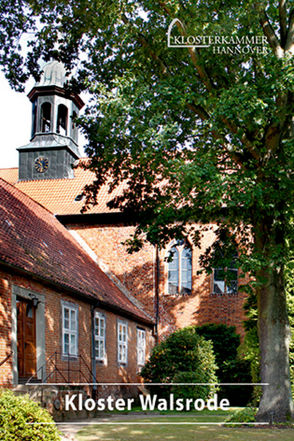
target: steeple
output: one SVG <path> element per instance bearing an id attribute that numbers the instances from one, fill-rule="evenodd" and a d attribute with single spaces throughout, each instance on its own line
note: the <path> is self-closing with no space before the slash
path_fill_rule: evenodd
<path id="1" fill-rule="evenodd" d="M 32 136 L 29 144 L 18 148 L 19 154 L 19 180 L 31 180 L 65 178 L 69 178 L 73 177 L 73 173 L 72 164 L 79 158 L 78 141 L 78 130 L 75 124 L 75 120 L 84 104 L 80 97 L 74 93 L 69 93 L 64 86 L 67 81 L 64 66 L 60 63 L 56 61 L 51 61 L 45 65 L 40 80 L 27 95 L 32 103 Z"/>

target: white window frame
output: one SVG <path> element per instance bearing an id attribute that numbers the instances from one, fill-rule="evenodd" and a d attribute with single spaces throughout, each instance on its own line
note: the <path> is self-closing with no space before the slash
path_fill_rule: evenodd
<path id="1" fill-rule="evenodd" d="M 78 306 L 67 302 L 62 302 L 62 355 L 65 357 L 77 357 L 78 353 L 78 336 L 79 338 L 78 331 L 79 327 L 78 316 Z M 65 313 L 66 309 L 69 312 L 68 327 L 65 326 Z M 68 342 L 68 353 L 65 352 L 65 335 L 69 335 Z M 75 327 L 72 329 L 71 322 L 71 313 L 75 314 Z M 75 340 L 74 349 L 72 352 L 71 339 L 73 336 Z"/>
<path id="2" fill-rule="evenodd" d="M 128 358 L 128 326 L 127 322 L 122 320 L 118 320 L 117 323 L 117 359 L 119 364 L 127 364 Z"/>
<path id="3" fill-rule="evenodd" d="M 169 244 L 168 249 L 166 254 L 166 258 L 170 257 L 171 249 L 176 248 L 178 252 L 178 292 L 174 293 L 169 292 L 169 282 L 168 278 L 169 270 L 169 263 L 171 262 L 166 262 L 166 287 L 165 291 L 167 295 L 172 296 L 187 295 L 191 295 L 193 290 L 193 251 L 192 247 L 189 242 L 185 240 L 181 243 L 175 240 Z M 192 258 L 191 267 L 191 293 L 183 293 L 183 264 L 182 259 L 183 253 L 185 249 L 191 249 L 191 260 Z"/>
<path id="4" fill-rule="evenodd" d="M 145 365 L 146 355 L 146 333 L 145 329 L 139 328 L 138 326 L 137 331 L 137 365 L 139 366 L 143 366 Z"/>
<path id="5" fill-rule="evenodd" d="M 94 329 L 95 351 L 95 359 L 98 361 L 105 361 L 106 355 L 106 318 L 104 314 L 100 312 L 96 311 L 95 314 Z M 101 337 L 100 333 L 101 329 L 100 323 L 102 322 L 103 324 L 103 334 Z M 100 349 L 100 344 L 102 341 L 102 349 L 103 353 L 99 355 Z M 98 326 L 96 326 L 96 320 L 98 320 Z M 98 351 L 98 355 L 96 355 L 96 351 Z"/>

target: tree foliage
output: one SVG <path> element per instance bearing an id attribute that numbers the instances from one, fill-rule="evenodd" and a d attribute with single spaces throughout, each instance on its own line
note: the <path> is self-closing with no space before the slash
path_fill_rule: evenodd
<path id="1" fill-rule="evenodd" d="M 257 292 L 262 382 L 271 384 L 264 388 L 258 419 L 271 418 L 282 421 L 294 414 L 293 404 L 289 398 L 289 365 L 288 360 L 289 328 L 286 310 L 285 279 L 284 271 L 293 237 L 293 168 L 294 18 L 293 3 L 288 0 L 195 1 L 113 0 L 108 2 L 84 0 L 80 1 L 49 0 L 2 0 L 0 12 L 0 62 L 11 85 L 19 89 L 31 73 L 36 79 L 40 73 L 39 60 L 52 57 L 65 63 L 69 72 L 75 66 L 78 78 L 68 86 L 76 91 L 87 89 L 93 97 L 80 123 L 88 139 L 87 152 L 92 159 L 87 166 L 96 173 L 96 181 L 86 189 L 87 199 L 86 207 L 94 203 L 100 186 L 108 181 L 111 190 L 124 181 L 124 193 L 109 204 L 133 215 L 138 223 L 134 237 L 128 242 L 130 250 L 137 250 L 145 240 L 162 246 L 171 238 L 181 238 L 188 234 L 198 246 L 209 222 L 214 222 L 217 242 L 221 245 L 223 252 L 219 266 L 223 266 L 232 258 L 230 244 L 234 241 L 238 243 L 240 272 L 252 274 L 252 286 Z M 203 48 L 168 48 L 166 35 L 169 25 L 175 17 L 180 20 L 173 29 L 174 35 L 184 39 L 191 35 L 228 37 L 227 43 Z M 266 38 L 261 52 L 254 51 L 255 43 L 249 44 L 249 49 L 224 53 L 236 38 Z M 203 266 L 209 268 L 217 255 L 211 246 L 202 259 Z M 280 350 L 273 352 L 272 345 Z"/>
<path id="2" fill-rule="evenodd" d="M 175 332 L 153 348 L 150 358 L 142 369 L 141 374 L 146 383 L 217 383 L 216 371 L 217 369 L 211 341 L 206 340 L 197 334 L 195 327 L 187 327 Z M 199 398 L 205 399 L 212 395 L 215 390 L 215 386 L 201 385 L 196 386 L 150 386 L 150 393 L 157 394 L 165 397 L 172 392 L 176 397 Z"/>
<path id="3" fill-rule="evenodd" d="M 220 383 L 251 383 L 250 364 L 245 354 L 239 350 L 240 344 L 240 337 L 236 332 L 235 327 L 222 324 L 206 324 L 195 328 L 196 332 L 207 340 L 212 341 L 216 364 L 218 367 L 217 375 Z M 243 406 L 247 404 L 251 398 L 252 392 L 252 387 L 248 386 L 220 386 L 219 396 L 229 399 L 231 406 Z M 252 382 L 258 382 L 256 380 Z"/>

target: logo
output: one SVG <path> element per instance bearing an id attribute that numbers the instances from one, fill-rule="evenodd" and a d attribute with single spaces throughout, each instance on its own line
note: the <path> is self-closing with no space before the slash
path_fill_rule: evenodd
<path id="1" fill-rule="evenodd" d="M 173 19 L 168 28 L 167 37 L 167 46 L 170 48 L 212 48 L 213 54 L 227 54 L 231 55 L 244 54 L 266 54 L 268 51 L 268 42 L 266 37 L 262 35 L 244 35 L 240 36 L 232 35 L 188 35 L 184 24 L 177 18 Z M 181 35 L 172 35 L 172 32 L 175 27 Z"/>
<path id="2" fill-rule="evenodd" d="M 175 25 L 179 30 L 180 28 L 185 35 L 186 31 L 184 26 L 182 22 L 177 18 L 175 18 L 170 24 L 168 28 L 167 36 L 168 46 L 170 48 L 199 48 L 210 47 L 210 44 L 200 44 L 199 41 L 199 36 L 194 37 L 196 36 L 191 35 L 187 37 L 183 35 L 179 36 L 172 36 L 171 34 L 174 27 Z"/>

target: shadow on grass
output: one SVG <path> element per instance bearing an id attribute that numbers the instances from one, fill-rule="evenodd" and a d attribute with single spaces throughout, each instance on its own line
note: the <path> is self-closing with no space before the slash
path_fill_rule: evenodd
<path id="1" fill-rule="evenodd" d="M 197 417 L 181 417 L 175 416 L 171 417 L 154 417 L 119 419 L 113 421 L 105 419 L 99 423 L 92 426 L 88 426 L 79 431 L 76 436 L 79 441 L 185 441 L 266 441 L 270 440 L 289 441 L 293 441 L 294 437 L 294 430 L 291 428 L 260 428 L 251 427 L 231 428 L 217 425 L 205 424 L 206 423 L 220 423 L 224 421 L 224 417 L 214 415 L 213 418 L 206 415 L 202 415 Z M 201 423 L 196 425 L 190 423 Z"/>

